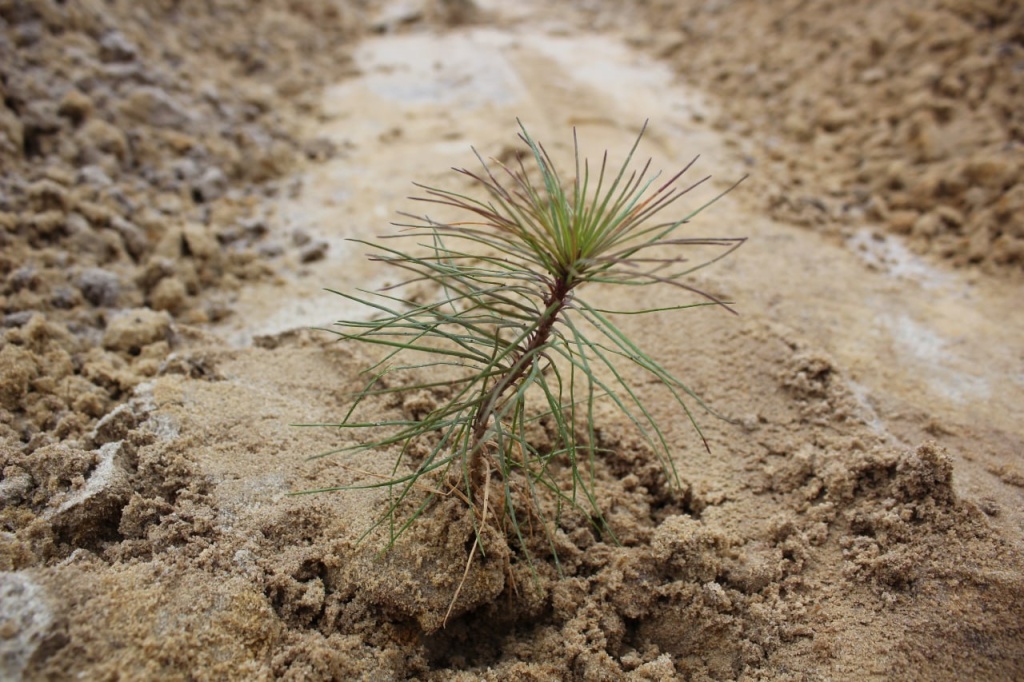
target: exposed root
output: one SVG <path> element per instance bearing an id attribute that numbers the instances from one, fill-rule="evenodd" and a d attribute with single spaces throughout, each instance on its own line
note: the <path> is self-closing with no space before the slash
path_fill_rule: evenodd
<path id="1" fill-rule="evenodd" d="M 446 627 L 450 616 L 465 584 L 467 579 L 480 542 L 480 531 L 475 532 L 474 542 L 468 555 L 463 575 L 449 605 L 442 624 L 442 628 Z M 487 519 L 489 500 L 489 493 L 490 467 L 485 458 L 484 491 L 480 523 L 481 528 L 485 526 Z"/>

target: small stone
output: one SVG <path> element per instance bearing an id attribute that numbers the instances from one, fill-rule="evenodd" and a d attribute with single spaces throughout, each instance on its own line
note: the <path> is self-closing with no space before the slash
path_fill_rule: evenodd
<path id="1" fill-rule="evenodd" d="M 50 297 L 51 304 L 58 309 L 65 310 L 69 310 L 75 307 L 81 303 L 81 297 L 75 289 L 65 286 L 61 286 L 53 290 Z"/>
<path id="2" fill-rule="evenodd" d="M 1019 177 L 1017 165 L 1008 158 L 997 156 L 987 156 L 971 160 L 964 170 L 969 183 L 1000 191 L 1013 184 Z"/>
<path id="3" fill-rule="evenodd" d="M 973 231 L 970 236 L 967 243 L 967 255 L 969 261 L 976 262 L 980 262 L 984 260 L 992 249 L 992 238 L 986 229 L 980 228 Z"/>
<path id="4" fill-rule="evenodd" d="M 19 157 L 23 154 L 24 132 L 24 127 L 20 119 L 12 112 L 0 103 L 0 149 L 7 153 L 16 155 Z"/>
<path id="5" fill-rule="evenodd" d="M 24 222 L 29 229 L 32 237 L 41 240 L 48 240 L 58 236 L 66 231 L 67 216 L 65 212 L 61 210 L 50 210 L 48 211 L 36 213 L 28 217 Z"/>
<path id="6" fill-rule="evenodd" d="M 136 281 L 139 286 L 148 291 L 152 289 L 157 283 L 165 277 L 171 276 L 177 274 L 177 266 L 173 259 L 161 256 L 154 256 L 148 260 L 142 272 L 137 275 Z"/>
<path id="7" fill-rule="evenodd" d="M 74 183 L 74 174 L 70 169 L 60 166 L 52 165 L 43 169 L 43 178 L 47 179 L 54 182 L 63 187 L 71 187 Z"/>
<path id="8" fill-rule="evenodd" d="M 871 84 L 880 82 L 888 78 L 888 75 L 885 69 L 881 67 L 867 68 L 860 75 L 860 81 L 867 84 Z"/>
<path id="9" fill-rule="evenodd" d="M 302 248 L 299 253 L 300 262 L 307 263 L 318 261 L 324 259 L 329 248 L 329 244 L 325 241 L 319 240 L 311 243 Z"/>
<path id="10" fill-rule="evenodd" d="M 108 226 L 115 216 L 113 211 L 105 205 L 94 202 L 81 200 L 76 202 L 76 211 L 91 225 L 97 227 L 104 227 Z M 69 214 L 69 221 L 71 216 L 76 214 Z"/>
<path id="11" fill-rule="evenodd" d="M 103 307 L 116 307 L 120 294 L 120 280 L 113 272 L 100 268 L 88 268 L 79 275 L 77 285 L 84 298 L 94 306 Z"/>
<path id="12" fill-rule="evenodd" d="M 959 228 L 964 224 L 965 220 L 964 214 L 954 207 L 946 205 L 940 205 L 935 208 L 936 215 L 947 225 Z"/>
<path id="13" fill-rule="evenodd" d="M 921 163 L 939 161 L 947 156 L 944 135 L 930 115 L 922 114 L 912 117 L 909 129 L 907 143 L 915 161 Z"/>
<path id="14" fill-rule="evenodd" d="M 818 116 L 818 123 L 825 130 L 829 132 L 835 132 L 856 121 L 857 115 L 857 111 L 852 108 L 846 107 L 834 99 L 825 99 L 819 107 Z"/>
<path id="15" fill-rule="evenodd" d="M 74 399 L 72 403 L 72 408 L 75 413 L 87 415 L 93 417 L 101 417 L 109 408 L 110 399 L 104 390 L 94 387 L 94 389 L 81 392 Z"/>
<path id="16" fill-rule="evenodd" d="M 136 59 L 138 51 L 136 46 L 131 42 L 119 31 L 112 31 L 103 36 L 100 41 L 100 58 L 105 62 L 128 62 Z"/>
<path id="17" fill-rule="evenodd" d="M 126 311 L 113 319 L 107 328 L 103 338 L 103 347 L 109 350 L 126 352 L 135 356 L 148 344 L 169 339 L 171 334 L 171 317 L 165 312 L 143 308 Z"/>
<path id="18" fill-rule="evenodd" d="M 32 210 L 37 212 L 54 211 L 66 212 L 68 205 L 68 198 L 66 189 L 52 180 L 41 180 L 31 184 L 28 188 L 29 203 Z"/>
<path id="19" fill-rule="evenodd" d="M 807 117 L 796 112 L 792 112 L 782 120 L 782 130 L 794 139 L 800 142 L 808 142 L 814 138 L 814 125 L 807 121 Z M 716 129 L 723 130 L 728 129 L 729 124 L 721 124 L 721 118 L 714 123 Z"/>
<path id="20" fill-rule="evenodd" d="M 108 174 L 99 166 L 95 165 L 88 165 L 79 169 L 76 181 L 80 184 L 85 184 L 100 188 L 111 185 L 112 181 Z"/>
<path id="21" fill-rule="evenodd" d="M 142 229 L 133 223 L 119 216 L 115 216 L 110 221 L 110 227 L 120 235 L 125 248 L 137 263 L 149 248 L 149 241 Z"/>
<path id="22" fill-rule="evenodd" d="M 31 661 L 41 650 L 60 638 L 55 634 L 57 620 L 53 615 L 50 595 L 26 573 L 21 571 L 0 571 L 0 602 L 3 606 L 3 630 L 0 634 L 0 678 L 11 680 L 23 679 L 24 671 Z"/>
<path id="23" fill-rule="evenodd" d="M 154 207 L 165 214 L 177 214 L 182 212 L 183 208 L 183 203 L 181 197 L 177 194 L 170 192 L 162 192 L 154 198 L 153 203 Z"/>
<path id="24" fill-rule="evenodd" d="M 890 228 L 895 232 L 899 234 L 909 234 L 912 230 L 915 223 L 920 215 L 917 211 L 903 209 L 894 211 L 889 214 L 888 220 Z"/>
<path id="25" fill-rule="evenodd" d="M 55 133 L 61 129 L 62 123 L 58 115 L 56 102 L 41 100 L 37 100 L 29 103 L 21 114 L 21 118 L 26 127 L 27 131 L 46 134 Z"/>
<path id="26" fill-rule="evenodd" d="M 3 321 L 3 326 L 6 328 L 20 328 L 27 324 L 35 313 L 35 311 L 29 310 L 24 310 L 22 311 L 13 312 L 4 316 Z"/>
<path id="27" fill-rule="evenodd" d="M 374 13 L 369 23 L 371 30 L 380 33 L 388 33 L 400 26 L 410 24 L 421 20 L 427 10 L 425 0 L 393 0 L 382 4 Z"/>
<path id="28" fill-rule="evenodd" d="M 188 296 L 186 286 L 181 280 L 170 276 L 160 280 L 150 293 L 150 304 L 154 310 L 163 310 L 175 315 L 181 313 L 187 305 Z"/>
<path id="29" fill-rule="evenodd" d="M 189 254 L 200 260 L 212 260 L 218 257 L 220 253 L 220 245 L 213 233 L 207 226 L 196 223 L 187 223 L 183 230 L 183 238 Z"/>
<path id="30" fill-rule="evenodd" d="M 335 158 L 339 153 L 338 145 L 331 139 L 324 137 L 317 137 L 304 143 L 302 147 L 304 153 L 308 159 L 316 161 L 325 161 Z"/>
<path id="31" fill-rule="evenodd" d="M 67 118 L 77 125 L 80 124 L 92 114 L 94 107 L 93 101 L 87 95 L 76 89 L 72 89 L 66 93 L 58 107 L 58 114 Z"/>
<path id="32" fill-rule="evenodd" d="M 19 346 L 9 344 L 0 349 L 0 407 L 11 410 L 18 409 L 25 394 L 29 391 L 32 380 L 38 376 L 39 370 L 33 354 Z"/>
<path id="33" fill-rule="evenodd" d="M 980 210 L 990 203 L 990 192 L 983 188 L 975 186 L 967 189 L 963 196 L 963 200 L 969 210 L 974 211 Z"/>
<path id="34" fill-rule="evenodd" d="M 7 285 L 12 291 L 16 292 L 25 289 L 31 289 L 37 286 L 40 280 L 37 270 L 30 265 L 26 265 L 19 268 L 10 274 L 7 279 Z"/>
<path id="35" fill-rule="evenodd" d="M 239 221 L 239 225 L 242 229 L 249 240 L 257 240 L 263 237 L 270 231 L 265 217 L 261 216 L 256 216 Z"/>
<path id="36" fill-rule="evenodd" d="M 160 138 L 165 143 L 177 154 L 185 154 L 195 149 L 202 147 L 202 143 L 194 136 L 172 129 L 165 129 L 161 131 Z"/>
<path id="37" fill-rule="evenodd" d="M 17 24 L 13 32 L 14 42 L 19 47 L 28 47 L 36 44 L 43 38 L 43 27 L 41 23 L 36 21 L 28 21 Z"/>
<path id="38" fill-rule="evenodd" d="M 284 252 L 284 247 L 279 243 L 275 242 L 271 242 L 260 245 L 257 252 L 261 256 L 265 258 L 275 258 L 281 256 Z"/>
<path id="39" fill-rule="evenodd" d="M 194 200 L 200 203 L 214 200 L 222 196 L 227 188 L 227 179 L 223 172 L 217 167 L 209 167 L 196 181 L 192 187 L 192 193 Z"/>
<path id="40" fill-rule="evenodd" d="M 159 127 L 180 128 L 185 126 L 192 121 L 193 117 L 190 112 L 164 90 L 153 86 L 143 86 L 131 92 L 121 106 L 121 112 L 128 118 L 137 122 Z"/>
<path id="41" fill-rule="evenodd" d="M 936 213 L 932 212 L 920 216 L 914 223 L 912 227 L 912 231 L 915 236 L 922 237 L 928 239 L 934 237 L 943 231 L 943 223 L 940 217 Z"/>
<path id="42" fill-rule="evenodd" d="M 75 543 L 94 538 L 100 528 L 117 521 L 132 492 L 127 449 L 122 441 L 106 443 L 95 452 L 96 464 L 89 474 L 84 486 L 76 490 L 56 509 L 46 514 L 57 532 L 70 537 Z"/>
<path id="43" fill-rule="evenodd" d="M 78 135 L 80 144 L 84 147 L 94 149 L 104 154 L 110 154 L 122 162 L 127 155 L 128 143 L 126 137 L 122 131 L 106 121 L 96 118 L 92 118 L 81 128 Z"/>
<path id="44" fill-rule="evenodd" d="M 23 500 L 29 499 L 31 493 L 35 485 L 32 477 L 25 469 L 11 467 L 5 470 L 3 480 L 0 480 L 0 505 L 6 506 L 18 504 Z M 5 638 L 1 633 L 0 640 Z"/>
<path id="45" fill-rule="evenodd" d="M 199 165 L 194 159 L 188 158 L 182 158 L 174 160 L 170 165 L 170 174 L 177 180 L 194 180 L 199 173 Z"/>

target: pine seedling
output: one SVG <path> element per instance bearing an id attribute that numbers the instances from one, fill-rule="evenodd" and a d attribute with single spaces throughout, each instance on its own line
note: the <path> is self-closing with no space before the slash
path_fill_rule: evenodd
<path id="1" fill-rule="evenodd" d="M 681 182 L 695 160 L 665 181 L 651 171 L 649 160 L 637 169 L 632 166 L 646 123 L 618 169 L 609 166 L 607 152 L 595 167 L 582 158 L 574 130 L 575 175 L 567 185 L 548 154 L 520 123 L 519 137 L 526 148 L 509 165 L 477 155 L 482 171 L 455 169 L 480 190 L 480 198 L 417 184 L 425 195 L 413 199 L 463 213 L 465 219 L 447 223 L 404 214 L 414 222 L 397 224 L 403 230 L 374 242 L 354 240 L 371 249 L 371 259 L 401 274 L 400 282 L 378 291 L 332 292 L 373 312 L 371 319 L 340 320 L 330 331 L 347 341 L 380 347 L 379 360 L 363 371 L 365 380 L 337 428 L 356 433 L 357 443 L 322 454 L 398 451 L 390 475 L 365 484 L 314 491 L 383 487 L 389 491 L 389 503 L 374 528 L 386 525 L 390 545 L 441 496 L 455 494 L 465 501 L 480 538 L 481 524 L 492 523 L 528 553 L 525 535 L 540 528 L 551 542 L 558 515 L 567 505 L 583 512 L 600 533 L 612 537 L 595 492 L 594 464 L 599 457 L 595 405 L 604 400 L 628 420 L 660 460 L 670 481 L 679 484 L 668 440 L 630 377 L 638 368 L 664 386 L 707 448 L 693 409 L 708 409 L 696 394 L 623 332 L 613 320 L 620 315 L 661 313 L 708 305 L 729 307 L 728 303 L 687 283 L 685 277 L 733 252 L 744 239 L 681 236 L 682 227 L 723 193 L 677 218 L 661 219 L 663 212 L 705 181 Z M 678 306 L 612 311 L 585 298 L 587 289 L 611 286 L 646 287 L 671 286 L 691 296 Z M 405 417 L 379 420 L 358 417 L 371 397 L 427 391 L 432 397 L 423 410 Z M 541 423 L 554 435 L 542 447 L 529 435 Z M 423 303 L 423 289 L 438 291 L 435 299 Z"/>

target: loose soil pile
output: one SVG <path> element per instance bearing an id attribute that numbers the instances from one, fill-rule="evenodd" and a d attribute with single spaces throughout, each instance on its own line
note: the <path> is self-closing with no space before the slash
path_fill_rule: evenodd
<path id="1" fill-rule="evenodd" d="M 517 9 L 504 15 L 463 2 L 75 2 L 0 0 L 0 470 L 0 677 L 15 679 L 640 679 L 1014 679 L 1024 675 L 1024 433 L 1015 414 L 1024 394 L 1024 365 L 1012 316 L 1024 267 L 1024 11 L 1014 3 L 705 3 L 700 9 L 650 2 Z M 645 112 L 617 112 L 531 45 L 573 39 L 585 22 L 669 63 L 713 103 L 674 124 L 719 153 L 730 172 L 750 169 L 753 179 L 716 214 L 752 244 L 695 283 L 745 305 L 740 319 L 705 309 L 646 321 L 629 317 L 622 326 L 728 419 L 702 416 L 710 454 L 654 386 L 640 389 L 667 431 L 682 483 L 675 487 L 627 422 L 610 411 L 598 423 L 597 495 L 620 542 L 602 536 L 578 514 L 565 514 L 555 532 L 558 565 L 537 543 L 532 565 L 516 544 L 490 532 L 487 555 L 464 573 L 474 527 L 454 497 L 432 508 L 391 552 L 381 555 L 381 537 L 358 541 L 386 504 L 386 491 L 290 497 L 308 487 L 372 482 L 391 472 L 398 451 L 351 459 L 305 457 L 339 444 L 333 432 L 289 427 L 289 422 L 337 422 L 370 357 L 321 333 L 290 330 L 232 348 L 222 335 L 241 290 L 257 288 L 287 306 L 290 278 L 335 257 L 318 233 L 282 220 L 280 202 L 303 203 L 310 170 L 416 148 L 413 137 L 432 125 L 427 102 L 372 139 L 339 138 L 322 90 L 362 76 L 353 49 L 374 34 L 484 36 L 482 46 L 499 34 L 543 127 L 566 133 L 569 123 L 621 147 Z M 892 263 L 852 254 L 864 228 L 877 246 L 893 235 L 935 261 L 913 260 L 946 284 L 892 276 Z M 468 128 L 491 125 L 506 110 L 473 101 L 447 113 Z M 415 417 L 431 395 L 373 402 L 380 420 Z M 407 153 L 409 172 L 395 187 L 461 160 Z M 369 222 L 379 207 L 357 192 L 337 200 Z M 608 308 L 638 307 L 635 292 L 606 292 Z M 357 102 L 342 126 L 388 113 Z M 643 307 L 674 306 L 672 290 L 645 297 Z M 902 298 L 937 319 L 903 318 Z M 453 90 L 460 84 L 440 59 L 432 67 Z M 906 345 L 936 368 L 902 360 Z"/>
<path id="2" fill-rule="evenodd" d="M 640 1 L 635 4 L 652 28 L 635 39 L 675 64 L 684 78 L 721 98 L 723 114 L 715 126 L 746 139 L 763 183 L 769 188 L 768 207 L 780 219 L 831 229 L 865 217 L 902 236 L 918 251 L 936 254 L 958 265 L 981 263 L 985 270 L 1020 273 L 1024 264 L 1024 32 L 1024 6 L 1010 1 L 964 2 L 942 0 L 902 3 L 788 1 L 784 2 L 662 3 Z"/>

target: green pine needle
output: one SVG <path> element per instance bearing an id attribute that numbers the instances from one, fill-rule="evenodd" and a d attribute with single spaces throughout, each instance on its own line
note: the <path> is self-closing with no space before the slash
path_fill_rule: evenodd
<path id="1" fill-rule="evenodd" d="M 405 273 L 400 283 L 375 292 L 335 293 L 374 312 L 370 320 L 343 320 L 329 331 L 348 341 L 380 346 L 384 357 L 363 372 L 367 379 L 341 422 L 330 426 L 369 435 L 357 443 L 318 456 L 400 448 L 389 477 L 366 484 L 304 492 L 382 487 L 389 491 L 389 505 L 374 527 L 386 527 L 390 546 L 439 496 L 455 493 L 465 500 L 475 522 L 495 523 L 527 553 L 525 535 L 539 527 L 553 549 L 554 518 L 542 499 L 581 510 L 600 532 L 615 536 L 605 521 L 595 490 L 595 464 L 601 456 L 595 430 L 595 404 L 606 400 L 623 415 L 658 456 L 670 480 L 678 485 L 671 449 L 663 431 L 624 371 L 635 365 L 665 386 L 707 448 L 692 406 L 711 411 L 692 390 L 634 343 L 611 319 L 617 315 L 640 315 L 714 304 L 729 309 L 729 304 L 686 283 L 683 278 L 733 252 L 744 239 L 680 237 L 681 228 L 725 192 L 676 219 L 659 220 L 661 213 L 709 178 L 682 185 L 680 181 L 694 161 L 663 183 L 647 162 L 637 169 L 632 166 L 646 123 L 617 171 L 609 169 L 607 152 L 595 169 L 581 156 L 574 130 L 575 175 L 568 189 L 544 147 L 534 140 L 520 123 L 520 138 L 528 150 L 510 166 L 478 156 L 483 171 L 458 170 L 482 190 L 480 198 L 418 184 L 425 194 L 415 200 L 459 209 L 467 218 L 447 224 L 416 216 L 391 238 L 414 241 L 408 248 L 359 240 L 372 251 L 371 259 Z M 610 310 L 588 303 L 579 292 L 594 283 L 634 286 L 670 285 L 697 296 L 697 301 L 675 306 L 634 310 Z M 358 417 L 363 401 L 386 394 L 430 390 L 440 401 L 427 413 L 414 418 L 370 421 Z M 433 283 L 440 295 L 426 304 L 401 293 L 411 283 Z M 531 441 L 528 429 L 540 422 L 552 424 L 556 442 L 543 449 Z M 480 510 L 485 485 L 499 484 L 501 510 Z M 716 257 L 693 262 L 686 260 L 687 247 L 719 247 Z M 415 443 L 425 444 L 412 458 L 409 448 Z"/>

